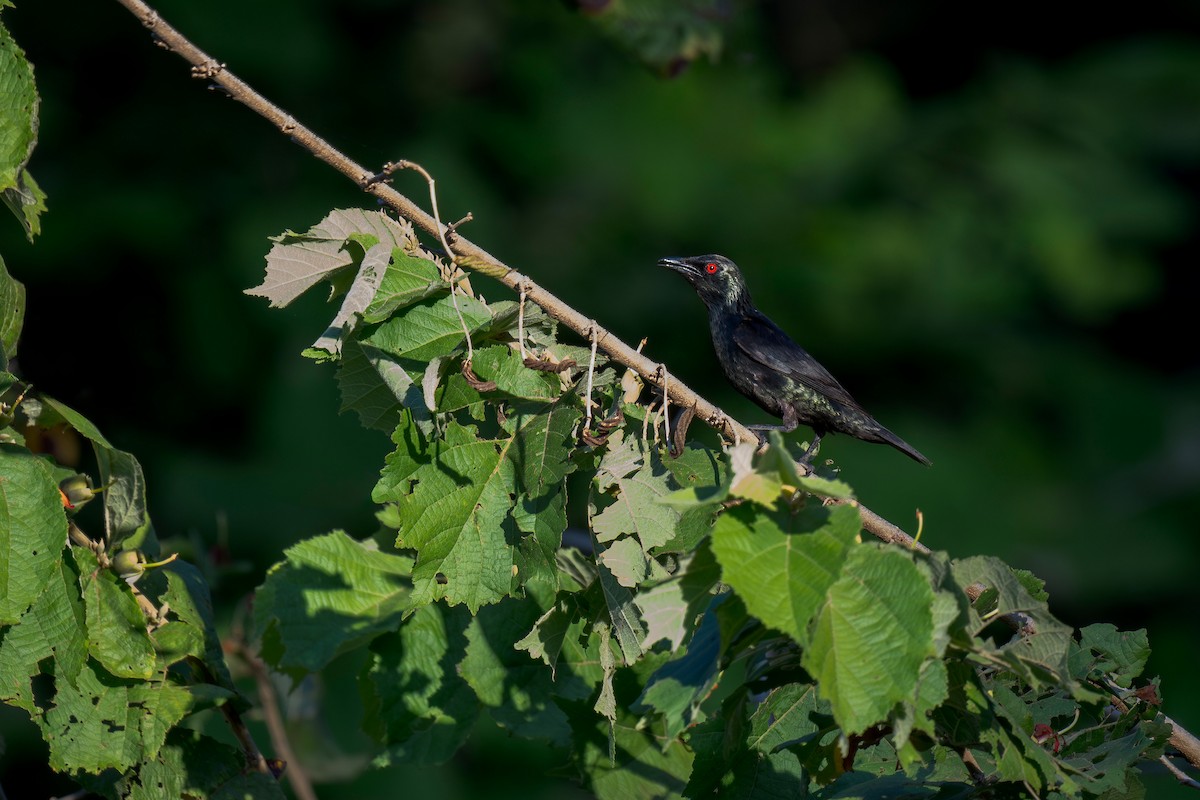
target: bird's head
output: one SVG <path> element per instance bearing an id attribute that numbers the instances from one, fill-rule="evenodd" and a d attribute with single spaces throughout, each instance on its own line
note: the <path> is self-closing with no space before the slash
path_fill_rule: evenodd
<path id="1" fill-rule="evenodd" d="M 720 255 L 710 254 L 698 256 L 679 258 L 670 257 L 659 259 L 658 265 L 680 273 L 689 281 L 707 307 L 734 306 L 749 302 L 749 294 L 746 288 L 744 279 L 737 265 L 729 259 Z"/>

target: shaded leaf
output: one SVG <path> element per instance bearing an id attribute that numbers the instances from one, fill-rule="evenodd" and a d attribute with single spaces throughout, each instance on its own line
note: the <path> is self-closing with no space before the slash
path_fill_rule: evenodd
<path id="1" fill-rule="evenodd" d="M 272 567 L 254 599 L 254 623 L 263 641 L 263 658 L 276 667 L 301 672 L 317 672 L 339 654 L 396 628 L 410 604 L 410 558 L 382 552 L 352 539 L 340 530 L 304 541 L 285 550 L 285 560 Z"/>

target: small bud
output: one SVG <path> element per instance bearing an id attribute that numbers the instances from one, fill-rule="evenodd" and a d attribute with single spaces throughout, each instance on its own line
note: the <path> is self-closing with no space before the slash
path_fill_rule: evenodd
<path id="1" fill-rule="evenodd" d="M 146 567 L 145 559 L 139 550 L 122 550 L 115 555 L 112 561 L 112 569 L 123 579 L 132 586 L 137 581 L 145 571 Z"/>
<path id="2" fill-rule="evenodd" d="M 90 479 L 87 475 L 77 474 L 64 479 L 58 484 L 64 507 L 72 509 L 91 500 L 94 496 L 96 491 L 92 485 Z"/>

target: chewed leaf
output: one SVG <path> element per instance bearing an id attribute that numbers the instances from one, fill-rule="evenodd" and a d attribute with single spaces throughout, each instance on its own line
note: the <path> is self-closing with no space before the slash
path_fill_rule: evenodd
<path id="1" fill-rule="evenodd" d="M 330 279 L 354 263 L 353 254 L 344 246 L 351 236 L 357 234 L 360 240 L 372 238 L 388 252 L 397 247 L 415 247 L 415 239 L 410 225 L 403 224 L 379 212 L 351 209 L 334 211 L 305 234 L 287 233 L 275 238 L 275 244 L 267 256 L 267 266 L 263 284 L 244 291 L 249 295 L 266 297 L 274 308 L 286 306 L 321 280 Z"/>

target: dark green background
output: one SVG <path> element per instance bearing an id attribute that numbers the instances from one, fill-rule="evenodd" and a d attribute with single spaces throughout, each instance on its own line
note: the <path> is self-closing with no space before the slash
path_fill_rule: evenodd
<path id="1" fill-rule="evenodd" d="M 760 306 L 829 367 L 868 409 L 935 462 L 926 470 L 893 451 L 834 436 L 823 445 L 866 504 L 910 530 L 918 507 L 925 515 L 923 542 L 956 555 L 996 554 L 1047 579 L 1052 609 L 1075 626 L 1100 621 L 1148 628 L 1168 713 L 1200 730 L 1200 703 L 1193 675 L 1200 647 L 1192 587 L 1200 554 L 1200 370 L 1192 321 L 1198 290 L 1197 189 L 1200 185 L 1200 6 L 1180 1 L 1100 10 L 1015 2 L 992 12 L 945 2 L 728 3 L 720 59 L 701 59 L 669 80 L 641 63 L 629 46 L 565 3 L 347 0 L 169 1 L 161 14 L 239 75 L 365 166 L 408 157 L 433 171 L 444 218 L 476 217 L 463 233 L 631 342 L 649 335 L 648 353 L 746 423 L 765 419 L 715 373 L 702 306 L 682 280 L 653 266 L 658 256 L 721 252 L 741 263 Z M 142 460 L 158 534 L 226 549 L 234 562 L 213 578 L 227 615 L 288 544 L 338 526 L 362 536 L 374 529 L 369 494 L 388 442 L 341 415 L 331 371 L 298 357 L 336 311 L 315 294 L 281 313 L 240 292 L 260 281 L 270 235 L 315 224 L 330 208 L 370 204 L 369 198 L 245 110 L 190 78 L 183 61 L 153 46 L 140 24 L 116 3 L 23 0 L 3 18 L 36 67 L 42 102 L 41 141 L 30 168 L 50 197 L 43 235 L 29 248 L 12 220 L 0 228 L 0 253 L 30 293 L 19 364 L 27 380 L 90 416 L 112 442 Z M 530 777 L 565 761 L 490 733 L 446 769 L 367 774 L 345 796 L 392 797 L 399 783 L 442 797 L 562 796 L 566 783 L 530 786 Z M 327 776 L 355 767 L 357 718 L 338 713 L 342 680 L 328 684 L 327 731 L 308 730 Z M 19 714 L 2 712 L 0 780 L 14 798 L 45 758 Z M 426 205 L 425 185 L 410 173 L 396 187 Z M 489 299 L 506 297 L 504 288 L 478 277 L 474 285 Z M 1169 779 L 1154 780 L 1152 798 L 1176 792 Z M 71 787 L 59 777 L 37 796 Z"/>

